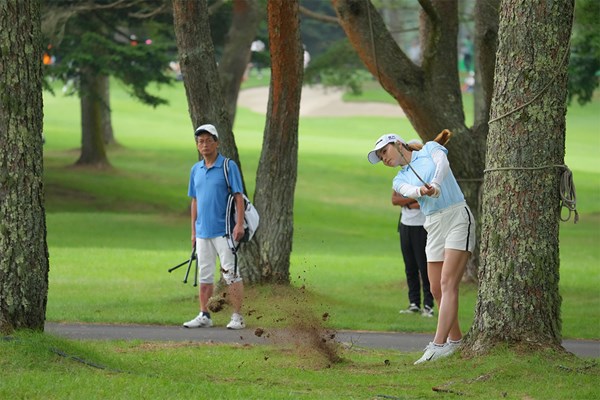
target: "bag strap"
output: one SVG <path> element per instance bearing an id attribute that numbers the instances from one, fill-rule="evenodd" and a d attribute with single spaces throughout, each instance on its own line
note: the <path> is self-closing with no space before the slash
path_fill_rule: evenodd
<path id="1" fill-rule="evenodd" d="M 224 166 L 223 171 L 224 169 L 224 174 L 228 189 L 230 194 L 231 194 L 232 190 L 230 184 L 228 175 L 229 171 L 229 158 L 225 158 L 224 162 Z"/>
<path id="2" fill-rule="evenodd" d="M 226 236 L 229 244 L 234 256 L 234 274 L 237 275 L 238 268 L 237 251 L 241 244 L 241 242 L 236 245 L 234 244 L 232 236 L 232 230 L 231 225 L 230 216 L 235 206 L 231 187 L 229 180 L 228 174 L 229 170 L 229 158 L 225 158 L 224 163 L 224 174 L 228 189 L 229 193 L 226 215 Z"/>

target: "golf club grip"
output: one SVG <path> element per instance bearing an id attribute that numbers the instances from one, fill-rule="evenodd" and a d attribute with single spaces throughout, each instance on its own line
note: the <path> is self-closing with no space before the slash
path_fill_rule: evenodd
<path id="1" fill-rule="evenodd" d="M 196 257 L 196 247 L 194 243 L 190 257 L 190 258 L 188 261 L 188 266 L 184 279 L 183 283 L 187 283 L 191 266 L 193 261 Z"/>

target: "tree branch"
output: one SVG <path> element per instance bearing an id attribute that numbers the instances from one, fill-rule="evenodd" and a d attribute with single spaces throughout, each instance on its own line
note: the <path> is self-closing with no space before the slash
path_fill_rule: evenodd
<path id="1" fill-rule="evenodd" d="M 420 5 L 427 15 L 432 21 L 435 24 L 439 23 L 440 18 L 433 5 L 430 0 L 418 0 Z"/>
<path id="2" fill-rule="evenodd" d="M 299 8 L 300 13 L 305 16 L 322 22 L 328 23 L 339 24 L 339 21 L 337 17 L 335 17 L 315 12 L 305 7 L 301 6 Z"/>

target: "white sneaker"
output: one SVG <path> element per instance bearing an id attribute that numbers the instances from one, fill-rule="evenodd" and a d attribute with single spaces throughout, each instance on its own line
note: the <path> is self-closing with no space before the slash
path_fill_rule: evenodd
<path id="1" fill-rule="evenodd" d="M 242 329 L 245 328 L 245 324 L 243 318 L 240 314 L 234 313 L 231 318 L 231 320 L 227 325 L 227 329 L 236 330 Z"/>
<path id="2" fill-rule="evenodd" d="M 450 349 L 449 350 L 449 354 L 451 354 L 455 352 L 455 351 L 459 349 L 462 343 L 462 340 L 454 341 L 453 341 L 449 339 L 447 341 L 447 345 Z"/>
<path id="3" fill-rule="evenodd" d="M 428 361 L 432 361 L 449 355 L 453 352 L 447 342 L 443 345 L 437 345 L 433 342 L 430 342 L 426 348 L 424 353 L 422 357 L 413 364 L 416 365 Z"/>
<path id="4" fill-rule="evenodd" d="M 425 305 L 421 314 L 422 316 L 427 317 L 433 317 L 434 315 L 434 311 L 432 307 Z"/>
<path id="5" fill-rule="evenodd" d="M 196 328 L 211 327 L 213 324 L 212 320 L 201 313 L 197 316 L 197 317 L 191 320 L 184 323 L 183 324 L 184 327 L 189 328 Z"/>

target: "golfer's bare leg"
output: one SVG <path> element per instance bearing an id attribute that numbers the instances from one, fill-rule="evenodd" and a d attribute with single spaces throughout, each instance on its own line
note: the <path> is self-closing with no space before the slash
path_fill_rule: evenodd
<path id="1" fill-rule="evenodd" d="M 441 298 L 442 294 L 441 289 L 441 274 L 443 262 L 428 262 L 427 265 L 428 277 L 430 284 L 430 291 L 439 307 L 441 303 Z"/>
<path id="2" fill-rule="evenodd" d="M 459 288 L 466 264 L 470 255 L 469 252 L 451 249 L 445 249 L 445 259 L 442 267 L 440 285 L 441 283 L 441 298 L 437 328 L 434 342 L 440 344 L 444 344 L 449 337 L 452 340 L 460 340 L 462 336 L 458 321 Z"/>
<path id="3" fill-rule="evenodd" d="M 199 297 L 200 311 L 204 312 L 208 312 L 208 303 L 213 294 L 214 286 L 213 284 L 204 283 L 200 283 L 199 292 Z"/>

